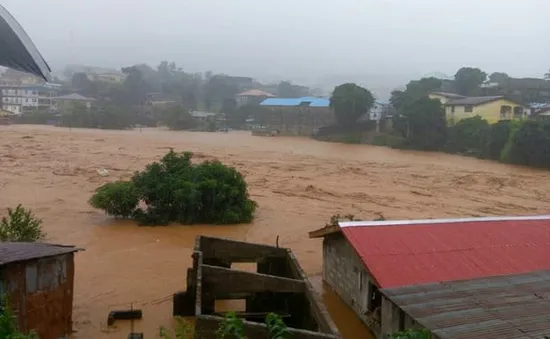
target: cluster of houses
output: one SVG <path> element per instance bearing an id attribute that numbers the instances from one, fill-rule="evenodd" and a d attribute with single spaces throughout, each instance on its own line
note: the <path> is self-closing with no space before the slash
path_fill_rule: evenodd
<path id="1" fill-rule="evenodd" d="M 294 135 L 311 136 L 318 132 L 320 128 L 332 125 L 335 121 L 333 112 L 330 106 L 330 100 L 322 97 L 313 97 L 309 96 L 296 98 L 279 98 L 272 94 L 258 90 L 249 90 L 244 92 L 237 94 L 236 100 L 239 105 L 258 105 L 259 108 L 258 113 L 253 120 L 258 124 L 270 131 L 277 131 L 277 134 L 286 135 Z M 386 102 L 376 100 L 371 110 L 361 117 L 360 121 L 370 120 L 375 121 L 379 121 L 388 117 L 390 110 L 390 105 Z"/>

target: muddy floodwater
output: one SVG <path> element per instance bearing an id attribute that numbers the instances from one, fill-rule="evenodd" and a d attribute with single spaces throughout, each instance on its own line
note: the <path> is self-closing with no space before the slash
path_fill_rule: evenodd
<path id="1" fill-rule="evenodd" d="M 172 293 L 185 288 L 186 275 L 195 236 L 201 234 L 269 244 L 274 244 L 278 235 L 280 245 L 293 250 L 302 266 L 322 293 L 331 313 L 345 338 L 369 338 L 368 333 L 334 295 L 324 290 L 319 276 L 322 269 L 322 241 L 308 239 L 308 232 L 323 226 L 330 216 L 337 213 L 349 213 L 372 220 L 377 212 L 389 219 L 500 215 L 524 215 L 550 212 L 550 172 L 505 165 L 487 161 L 435 153 L 407 152 L 378 147 L 317 142 L 306 138 L 256 137 L 246 132 L 212 133 L 173 132 L 151 129 L 132 131 L 110 131 L 15 125 L 0 127 L 0 209 L 21 204 L 31 208 L 42 219 L 50 242 L 74 244 L 86 249 L 76 255 L 75 297 L 73 314 L 75 338 L 124 338 L 129 330 L 128 324 L 118 323 L 116 328 L 106 328 L 108 310 L 132 307 L 143 309 L 144 320 L 135 323 L 135 330 L 154 339 L 160 325 L 171 325 Z M 239 169 L 246 177 L 252 198 L 260 204 L 255 221 L 251 225 L 213 226 L 139 227 L 132 223 L 112 220 L 89 206 L 87 201 L 96 187 L 107 181 L 130 177 L 132 173 L 164 155 L 171 147 L 178 151 L 194 151 L 196 160 L 216 158 Z M 100 177 L 96 171 L 101 168 L 109 170 L 109 177 Z"/>

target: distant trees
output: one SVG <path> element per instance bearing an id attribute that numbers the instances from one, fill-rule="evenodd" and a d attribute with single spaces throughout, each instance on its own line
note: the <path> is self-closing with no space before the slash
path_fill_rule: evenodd
<path id="1" fill-rule="evenodd" d="M 360 117 L 371 109 L 375 101 L 374 97 L 370 91 L 353 83 L 348 83 L 337 86 L 334 90 L 330 99 L 330 105 L 334 112 L 336 121 L 340 125 L 344 127 L 349 127 L 355 123 Z"/>
<path id="2" fill-rule="evenodd" d="M 550 68 L 546 74 L 545 72 L 544 78 L 545 76 L 545 80 L 550 80 Z"/>
<path id="3" fill-rule="evenodd" d="M 277 85 L 276 96 L 284 98 L 298 98 L 310 95 L 309 88 L 299 85 L 295 85 L 288 81 L 282 81 Z"/>
<path id="4" fill-rule="evenodd" d="M 455 86 L 459 94 L 467 96 L 474 96 L 479 94 L 480 85 L 487 80 L 487 74 L 478 68 L 464 67 L 459 69 L 455 75 Z"/>
<path id="5" fill-rule="evenodd" d="M 503 84 L 507 82 L 510 78 L 508 74 L 503 72 L 493 72 L 489 77 L 489 81 L 493 83 Z"/>
<path id="6" fill-rule="evenodd" d="M 441 89 L 442 84 L 442 80 L 432 77 L 427 78 L 423 78 L 419 80 L 415 80 L 411 81 L 406 85 L 406 89 L 404 91 L 396 90 L 391 93 L 390 103 L 398 112 L 401 111 L 418 99 L 428 96 L 432 92 Z"/>

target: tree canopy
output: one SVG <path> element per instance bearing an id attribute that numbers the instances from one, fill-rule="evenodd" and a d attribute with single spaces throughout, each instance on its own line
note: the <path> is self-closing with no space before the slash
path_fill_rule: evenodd
<path id="1" fill-rule="evenodd" d="M 107 214 L 118 217 L 131 217 L 143 224 L 156 225 L 163 225 L 173 222 L 184 224 L 208 223 L 215 224 L 247 223 L 252 221 L 256 203 L 249 198 L 246 182 L 241 174 L 235 169 L 225 165 L 218 161 L 207 161 L 197 164 L 191 163 L 192 153 L 177 153 L 171 150 L 159 161 L 148 165 L 144 171 L 136 172 L 130 181 L 120 181 L 106 184 L 98 188 L 89 201 L 93 207 L 104 210 Z"/>
<path id="2" fill-rule="evenodd" d="M 330 106 L 334 111 L 336 122 L 342 126 L 350 126 L 357 122 L 360 117 L 371 109 L 374 104 L 375 99 L 370 91 L 353 83 L 347 83 L 337 86 L 334 90 L 330 99 Z"/>
<path id="3" fill-rule="evenodd" d="M 427 78 L 423 78 L 419 80 L 415 80 L 411 81 L 406 85 L 406 89 L 404 91 L 396 90 L 391 93 L 390 103 L 397 111 L 401 111 L 418 99 L 428 96 L 432 92 L 441 89 L 442 84 L 442 80 L 432 77 Z"/>
<path id="4" fill-rule="evenodd" d="M 439 100 L 435 99 L 431 99 L 424 97 L 407 106 L 406 110 L 399 114 L 396 119 L 396 128 L 406 139 L 406 143 L 409 147 L 422 150 L 438 150 L 443 148 L 446 142 L 447 134 L 447 125 L 445 117 L 445 112 Z"/>
<path id="5" fill-rule="evenodd" d="M 478 68 L 464 67 L 459 69 L 455 75 L 455 85 L 457 90 L 459 94 L 467 96 L 474 96 L 479 94 L 480 85 L 485 82 L 487 78 L 487 74 Z"/>

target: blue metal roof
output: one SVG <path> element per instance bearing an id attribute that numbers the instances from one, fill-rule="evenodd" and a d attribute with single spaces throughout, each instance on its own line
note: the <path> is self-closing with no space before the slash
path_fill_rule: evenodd
<path id="1" fill-rule="evenodd" d="M 314 97 L 302 97 L 300 98 L 269 98 L 264 100 L 260 105 L 263 106 L 284 106 L 288 107 L 297 106 L 304 102 L 310 102 L 310 107 L 329 107 L 330 103 L 329 99 Z"/>
<path id="2" fill-rule="evenodd" d="M 267 99 L 266 99 L 259 104 L 262 106 L 298 106 L 302 100 L 298 98 L 269 98 Z"/>

